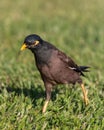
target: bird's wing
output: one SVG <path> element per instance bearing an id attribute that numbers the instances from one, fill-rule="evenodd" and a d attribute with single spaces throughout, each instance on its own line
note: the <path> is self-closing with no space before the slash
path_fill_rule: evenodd
<path id="1" fill-rule="evenodd" d="M 71 69 L 76 71 L 78 69 L 78 65 L 69 57 L 64 53 L 60 51 L 58 51 L 58 56 L 62 61 L 68 65 L 69 69 Z"/>

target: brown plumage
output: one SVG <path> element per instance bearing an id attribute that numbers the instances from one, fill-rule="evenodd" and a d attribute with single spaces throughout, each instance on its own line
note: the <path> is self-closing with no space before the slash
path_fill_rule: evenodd
<path id="1" fill-rule="evenodd" d="M 84 76 L 84 73 L 82 72 L 87 72 L 89 67 L 85 66 L 79 66 L 69 57 L 64 53 L 58 49 L 53 45 L 45 41 L 37 35 L 36 34 L 33 34 L 29 35 L 25 38 L 24 43 L 21 48 L 21 50 L 23 50 L 27 48 L 31 50 L 34 55 L 36 61 L 36 65 L 41 75 L 41 77 L 44 83 L 46 91 L 46 100 L 44 105 L 43 108 L 42 112 L 44 113 L 45 112 L 49 101 L 51 97 L 51 93 L 52 89 L 53 86 L 59 84 L 72 84 L 79 83 L 81 86 L 83 92 L 85 104 L 87 105 L 88 104 L 88 100 L 86 91 L 84 87 L 84 85 L 80 76 Z"/>

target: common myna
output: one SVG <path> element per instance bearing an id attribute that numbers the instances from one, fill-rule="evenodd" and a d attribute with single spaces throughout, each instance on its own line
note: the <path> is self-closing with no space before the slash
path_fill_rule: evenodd
<path id="1" fill-rule="evenodd" d="M 35 34 L 30 34 L 32 35 L 28 35 L 24 40 L 24 42 L 20 50 L 24 50 L 27 48 L 31 50 L 34 55 L 36 63 L 36 65 L 40 73 L 42 80 L 43 80 L 46 91 L 46 98 L 45 103 L 42 110 L 43 113 L 47 111 L 46 110 L 48 104 L 51 97 L 52 88 L 54 85 L 61 84 L 72 84 L 79 83 L 81 86 L 83 93 L 85 103 L 87 106 L 88 102 L 87 93 L 84 87 L 84 85 L 80 76 L 84 76 L 84 73 L 82 72 L 87 72 L 89 67 L 87 66 L 79 66 L 69 57 L 63 52 L 58 49 L 53 45 L 46 41 L 45 41 L 39 36 Z"/>

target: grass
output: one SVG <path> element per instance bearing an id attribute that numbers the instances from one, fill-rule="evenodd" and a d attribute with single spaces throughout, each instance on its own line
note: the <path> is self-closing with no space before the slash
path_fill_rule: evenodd
<path id="1" fill-rule="evenodd" d="M 44 1 L 38 0 L 34 1 L 30 0 L 28 1 L 22 0 L 9 0 L 7 1 L 1 0 L 0 5 L 0 13 L 1 11 L 0 20 L 0 129 L 3 130 L 104 130 L 104 64 L 103 60 L 104 58 L 103 54 L 104 52 L 104 24 L 103 20 L 104 16 L 104 1 L 102 0 L 97 1 L 91 0 L 93 1 L 87 0 L 88 1 L 79 0 L 75 1 L 71 0 L 64 0 L 63 2 L 59 0 L 47 1 L 49 0 Z M 80 65 L 87 65 L 91 66 L 91 72 L 85 75 L 88 77 L 83 79 L 89 94 L 90 103 L 86 108 L 83 102 L 81 89 L 79 85 L 66 87 L 63 85 L 58 85 L 52 94 L 52 100 L 49 105 L 47 112 L 43 115 L 41 112 L 45 97 L 43 81 L 42 83 L 39 73 L 34 64 L 34 58 L 30 51 L 26 51 L 22 53 L 18 57 L 18 52 L 20 48 L 25 36 L 32 33 L 37 33 L 44 39 L 52 43 L 70 56 Z"/>

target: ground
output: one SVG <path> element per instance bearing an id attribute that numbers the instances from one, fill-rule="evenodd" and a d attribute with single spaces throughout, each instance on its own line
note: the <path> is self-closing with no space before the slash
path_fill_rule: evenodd
<path id="1" fill-rule="evenodd" d="M 66 0 L 62 1 L 58 0 L 51 0 L 53 1 L 45 0 L 46 1 L 36 0 L 34 1 L 30 0 L 24 1 L 26 0 L 9 0 L 7 1 L 1 0 L 0 5 L 0 13 L 1 11 L 0 20 L 0 129 L 3 130 L 70 130 L 104 130 L 104 19 L 104 1 L 102 0 L 97 1 L 93 0 L 92 1 L 88 0 L 87 1 L 79 0 L 75 1 L 71 0 Z M 86 74 L 86 78 L 83 78 L 86 88 L 88 92 L 88 96 L 90 100 L 90 104 L 86 107 L 83 102 L 81 89 L 79 85 L 73 86 L 58 85 L 53 92 L 52 100 L 49 105 L 46 113 L 42 115 L 41 111 L 45 97 L 44 86 L 34 62 L 34 58 L 31 52 L 27 50 L 18 55 L 19 50 L 23 42 L 25 36 L 32 33 L 35 33 L 39 35 L 44 39 L 50 42 L 73 58 L 76 63 L 80 65 L 86 65 L 91 66 L 90 72 Z"/>

